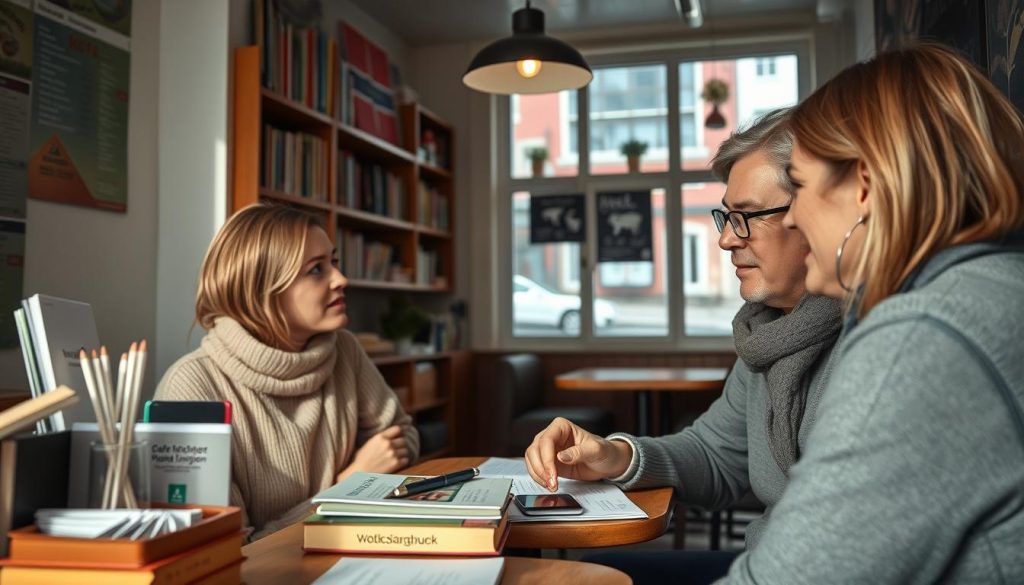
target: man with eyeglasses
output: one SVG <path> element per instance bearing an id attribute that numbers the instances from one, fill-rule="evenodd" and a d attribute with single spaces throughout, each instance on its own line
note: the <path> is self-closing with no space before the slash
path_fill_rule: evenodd
<path id="1" fill-rule="evenodd" d="M 739 359 L 726 381 L 723 395 L 689 427 L 671 435 L 655 438 L 616 433 L 603 439 L 564 419 L 555 419 L 526 450 L 527 467 L 534 479 L 548 489 L 557 489 L 557 476 L 588 480 L 610 480 L 627 489 L 672 485 L 680 502 L 708 509 L 726 509 L 750 492 L 767 507 L 763 515 L 747 525 L 746 548 L 754 549 L 775 503 L 781 498 L 791 466 L 798 460 L 831 370 L 832 350 L 841 329 L 841 309 L 838 301 L 806 294 L 804 283 L 808 247 L 802 235 L 781 225 L 792 193 L 786 170 L 793 144 L 785 124 L 788 110 L 776 110 L 723 142 L 711 165 L 714 171 L 727 185 L 721 208 L 711 212 L 720 233 L 719 247 L 730 252 L 745 303 L 733 320 L 734 341 Z M 688 550 L 659 552 L 611 552 L 588 555 L 583 560 L 612 566 L 629 574 L 637 585 L 662 582 L 707 583 L 725 575 L 737 552 Z"/>

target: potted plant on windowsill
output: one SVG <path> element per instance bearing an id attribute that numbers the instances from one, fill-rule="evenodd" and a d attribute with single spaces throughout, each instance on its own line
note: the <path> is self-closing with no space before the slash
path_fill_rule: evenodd
<path id="1" fill-rule="evenodd" d="M 629 173 L 636 173 L 640 171 L 640 160 L 642 156 L 646 151 L 648 147 L 648 143 L 634 139 L 631 139 L 621 145 L 620 149 L 622 154 L 627 157 L 627 162 Z"/>
<path id="2" fill-rule="evenodd" d="M 713 109 L 708 115 L 705 121 L 705 127 L 712 129 L 724 128 L 727 124 L 723 114 L 719 111 L 719 106 L 728 100 L 730 92 L 729 85 L 723 80 L 716 78 L 711 78 L 705 85 L 700 97 L 713 105 Z"/>
<path id="3" fill-rule="evenodd" d="M 411 354 L 412 338 L 431 325 L 431 319 L 426 313 L 414 305 L 405 296 L 395 295 L 389 301 L 389 310 L 381 316 L 381 326 L 384 337 L 394 340 L 397 354 Z"/>
<path id="4" fill-rule="evenodd" d="M 539 178 L 544 176 L 544 167 L 549 155 L 549 150 L 545 147 L 533 147 L 526 150 L 526 156 L 531 160 L 532 166 L 532 174 L 534 178 Z"/>

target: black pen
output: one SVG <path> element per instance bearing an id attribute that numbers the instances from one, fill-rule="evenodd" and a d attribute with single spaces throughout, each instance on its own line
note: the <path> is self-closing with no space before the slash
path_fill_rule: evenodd
<path id="1" fill-rule="evenodd" d="M 392 497 L 399 498 L 417 494 L 464 482 L 477 477 L 480 473 L 479 469 L 475 467 L 451 473 L 425 479 L 400 486 L 393 490 Z"/>

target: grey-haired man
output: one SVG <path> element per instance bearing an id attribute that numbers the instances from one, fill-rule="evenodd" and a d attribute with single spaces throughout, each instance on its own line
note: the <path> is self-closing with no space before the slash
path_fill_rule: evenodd
<path id="1" fill-rule="evenodd" d="M 617 433 L 603 439 L 564 419 L 555 419 L 526 450 L 527 467 L 534 480 L 553 491 L 557 489 L 557 476 L 588 480 L 610 480 L 627 489 L 672 485 L 680 502 L 712 509 L 724 509 L 750 491 L 767 507 L 765 514 L 750 524 L 746 532 L 747 549 L 755 547 L 772 508 L 780 498 L 788 480 L 788 469 L 795 463 L 814 420 L 816 407 L 829 376 L 832 350 L 841 329 L 841 309 L 838 301 L 806 294 L 804 282 L 807 245 L 802 235 L 781 225 L 792 194 L 786 172 L 793 142 L 786 128 L 786 109 L 769 113 L 723 143 L 711 164 L 715 172 L 727 185 L 722 209 L 712 213 L 721 232 L 719 246 L 730 252 L 745 303 L 732 322 L 738 361 L 727 379 L 723 395 L 691 426 L 674 435 L 652 438 Z M 662 553 L 611 552 L 591 555 L 584 560 L 613 566 L 629 574 L 637 585 L 664 581 L 702 583 L 724 576 L 735 554 L 716 551 L 670 551 Z"/>

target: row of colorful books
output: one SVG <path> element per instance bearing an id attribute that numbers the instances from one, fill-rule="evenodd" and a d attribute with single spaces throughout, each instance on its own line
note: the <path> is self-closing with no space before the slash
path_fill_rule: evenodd
<path id="1" fill-rule="evenodd" d="M 339 151 L 337 174 L 337 183 L 340 195 L 339 203 L 344 206 L 402 220 L 407 217 L 408 198 L 405 183 L 400 176 L 382 165 L 361 160 L 348 151 Z"/>
<path id="2" fill-rule="evenodd" d="M 155 537 L 132 540 L 128 538 L 81 538 L 53 536 L 41 533 L 35 525 L 11 531 L 9 557 L 0 561 L 0 582 L 4 585 L 176 585 L 192 584 L 213 585 L 238 585 L 241 581 L 242 547 L 241 513 L 238 507 L 201 507 L 203 519 L 189 527 Z"/>
<path id="3" fill-rule="evenodd" d="M 417 223 L 441 230 L 449 230 L 449 206 L 448 197 L 442 194 L 433 186 L 421 181 L 419 183 L 417 208 Z"/>
<path id="4" fill-rule="evenodd" d="M 308 107 L 333 117 L 335 113 L 338 61 L 338 47 L 336 41 L 315 27 L 299 27 L 287 22 L 278 9 L 275 0 L 254 0 L 253 11 L 253 31 L 256 43 L 261 47 L 261 66 L 262 82 L 264 86 Z"/>
<path id="5" fill-rule="evenodd" d="M 280 192 L 317 201 L 327 201 L 328 187 L 327 183 L 328 147 L 323 139 L 307 133 L 286 131 L 266 124 L 263 131 L 263 159 L 262 182 L 265 187 Z"/>
<path id="6" fill-rule="evenodd" d="M 481 478 L 404 498 L 389 498 L 395 488 L 424 478 L 411 476 L 357 472 L 316 496 L 313 501 L 319 508 L 304 521 L 304 547 L 307 551 L 353 553 L 489 556 L 500 555 L 509 531 L 510 479 Z"/>

